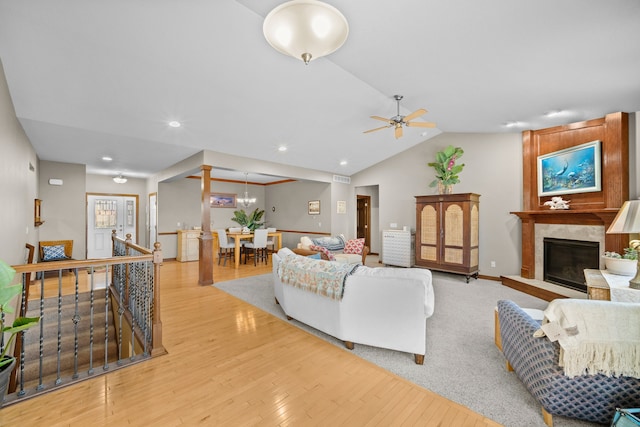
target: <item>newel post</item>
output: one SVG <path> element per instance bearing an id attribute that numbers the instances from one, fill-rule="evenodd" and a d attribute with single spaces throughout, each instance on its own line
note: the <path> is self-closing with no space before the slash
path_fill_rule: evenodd
<path id="1" fill-rule="evenodd" d="M 161 315 L 160 292 L 160 285 L 161 281 L 160 270 L 163 260 L 161 245 L 158 241 L 154 243 L 153 258 L 154 269 L 153 292 L 152 332 L 151 353 L 152 357 L 166 353 L 166 349 L 163 347 L 162 340 L 162 326 Z"/>

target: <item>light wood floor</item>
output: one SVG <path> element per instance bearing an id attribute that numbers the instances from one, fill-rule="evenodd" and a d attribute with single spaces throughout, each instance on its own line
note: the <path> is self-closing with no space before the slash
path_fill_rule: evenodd
<path id="1" fill-rule="evenodd" d="M 183 263 L 168 261 L 163 264 L 161 296 L 164 344 L 169 354 L 32 399 L 4 407 L 0 411 L 0 425 L 43 426 L 183 426 L 200 425 L 245 426 L 254 425 L 277 426 L 337 425 L 364 426 L 418 425 L 423 426 L 494 426 L 498 424 L 466 408 L 415 385 L 316 337 L 210 286 L 197 286 L 197 262 Z M 243 266 L 239 269 L 214 266 L 214 282 L 270 272 L 270 265 L 265 267 Z"/>

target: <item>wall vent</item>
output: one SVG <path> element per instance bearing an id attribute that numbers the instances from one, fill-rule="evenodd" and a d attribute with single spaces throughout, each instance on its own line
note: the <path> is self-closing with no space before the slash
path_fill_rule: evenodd
<path id="1" fill-rule="evenodd" d="M 350 184 L 350 177 L 338 175 L 333 175 L 333 181 L 336 182 L 347 184 Z"/>

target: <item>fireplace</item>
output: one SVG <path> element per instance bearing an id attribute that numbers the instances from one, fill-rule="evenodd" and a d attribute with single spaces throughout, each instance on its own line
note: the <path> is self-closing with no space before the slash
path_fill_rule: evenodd
<path id="1" fill-rule="evenodd" d="M 545 237 L 543 241 L 544 247 L 544 281 L 549 282 L 584 292 L 587 292 L 583 269 L 599 269 L 600 259 L 600 242 L 551 238 Z"/>

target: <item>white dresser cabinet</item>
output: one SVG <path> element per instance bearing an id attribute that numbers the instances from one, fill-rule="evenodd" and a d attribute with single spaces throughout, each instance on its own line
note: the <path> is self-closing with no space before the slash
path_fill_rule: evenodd
<path id="1" fill-rule="evenodd" d="M 199 242 L 200 230 L 178 230 L 178 237 L 177 241 L 178 245 L 176 260 L 180 262 L 195 261 L 199 259 Z"/>
<path id="2" fill-rule="evenodd" d="M 415 255 L 415 235 L 412 231 L 394 230 L 383 230 L 382 247 L 382 264 L 406 267 L 411 267 L 414 265 Z"/>

